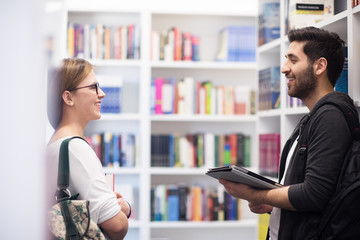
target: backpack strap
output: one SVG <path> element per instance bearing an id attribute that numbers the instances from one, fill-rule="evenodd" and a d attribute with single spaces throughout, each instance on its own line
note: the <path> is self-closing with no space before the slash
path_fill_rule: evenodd
<path id="1" fill-rule="evenodd" d="M 291 147 L 299 135 L 301 135 L 302 132 L 307 123 L 310 119 L 311 115 L 309 113 L 302 117 L 302 118 L 285 144 L 285 145 L 283 148 L 280 161 L 279 172 L 279 183 L 282 179 L 285 171 L 286 160 Z"/>
<path id="2" fill-rule="evenodd" d="M 55 194 L 56 200 L 58 202 L 60 202 L 64 200 L 70 199 L 71 195 L 70 191 L 68 190 L 69 184 L 69 152 L 68 148 L 69 142 L 73 139 L 78 138 L 84 140 L 86 143 L 85 139 L 82 138 L 78 136 L 76 136 L 64 140 L 61 144 L 60 149 L 59 155 L 58 176 L 57 183 L 58 189 Z"/>

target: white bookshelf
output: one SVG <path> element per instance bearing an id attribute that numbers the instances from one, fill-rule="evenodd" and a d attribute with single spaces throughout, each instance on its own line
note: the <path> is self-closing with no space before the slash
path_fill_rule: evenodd
<path id="1" fill-rule="evenodd" d="M 219 48 L 219 31 L 224 27 L 230 25 L 256 25 L 257 18 L 256 14 L 257 6 L 243 7 L 239 3 L 223 4 L 227 1 L 218 1 L 207 9 L 203 9 L 203 4 L 195 4 L 190 1 L 192 7 L 159 1 L 153 4 L 140 0 L 125 4 L 113 1 L 77 1 L 65 1 L 63 32 L 64 38 L 61 44 L 63 51 L 62 57 L 67 57 L 66 50 L 66 30 L 68 22 L 115 25 L 139 24 L 140 28 L 140 59 L 130 60 L 107 60 L 89 59 L 96 67 L 95 71 L 97 75 L 121 75 L 124 83 L 124 99 L 125 105 L 121 114 L 103 114 L 100 120 L 89 123 L 85 133 L 89 135 L 105 131 L 134 133 L 139 136 L 139 155 L 136 168 L 104 168 L 104 172 L 108 174 L 115 174 L 115 182 L 131 183 L 138 199 L 133 207 L 136 217 L 129 222 L 129 231 L 125 239 L 132 240 L 148 240 L 159 237 L 169 240 L 186 239 L 216 239 L 220 236 L 230 238 L 236 235 L 240 235 L 247 239 L 256 239 L 257 233 L 257 227 L 256 216 L 248 210 L 245 202 L 243 202 L 241 221 L 211 222 L 150 222 L 150 216 L 151 186 L 162 184 L 171 184 L 184 183 L 190 186 L 197 184 L 215 188 L 219 185 L 218 181 L 205 175 L 207 168 L 167 168 L 151 167 L 150 160 L 150 134 L 169 134 L 175 131 L 181 134 L 203 132 L 213 132 L 217 134 L 226 134 L 236 132 L 241 132 L 251 136 L 252 142 L 252 168 L 256 169 L 257 163 L 257 115 L 237 115 L 222 116 L 216 115 L 150 115 L 150 82 L 152 77 L 158 76 L 166 78 L 171 76 L 179 80 L 186 76 L 191 76 L 198 80 L 209 80 L 218 85 L 243 84 L 256 90 L 257 63 L 243 63 L 213 62 Z M 167 30 L 175 26 L 181 31 L 187 31 L 200 36 L 200 62 L 191 62 L 173 61 L 169 62 L 159 61 L 150 61 L 150 30 Z"/>
<path id="2" fill-rule="evenodd" d="M 276 132 L 281 133 L 282 146 L 298 121 L 308 111 L 305 107 L 289 109 L 283 103 L 280 109 L 262 111 L 253 116 L 183 115 L 150 115 L 150 82 L 152 77 L 174 77 L 178 80 L 186 76 L 191 76 L 198 80 L 210 80 L 216 84 L 241 84 L 258 89 L 258 70 L 269 66 L 282 65 L 289 42 L 285 36 L 284 11 L 285 0 L 279 0 L 281 12 L 281 37 L 258 48 L 256 63 L 230 63 L 213 61 L 218 49 L 218 34 L 220 29 L 228 25 L 236 25 L 257 24 L 257 0 L 252 7 L 244 7 L 244 1 L 235 3 L 228 0 L 218 1 L 205 10 L 201 4 L 195 4 L 190 8 L 183 4 L 171 4 L 164 1 L 157 1 L 154 5 L 140 0 L 125 4 L 112 1 L 77 1 L 66 1 L 63 20 L 64 26 L 62 30 L 65 40 L 67 21 L 77 21 L 81 23 L 126 24 L 139 23 L 141 31 L 140 59 L 132 60 L 91 60 L 99 74 L 121 74 L 125 83 L 130 87 L 125 99 L 127 105 L 122 114 L 103 114 L 101 120 L 88 124 L 87 133 L 106 131 L 136 133 L 140 138 L 137 168 L 129 169 L 103 169 L 107 173 L 116 174 L 118 180 L 133 184 L 139 199 L 135 208 L 137 212 L 136 219 L 130 221 L 130 229 L 126 239 L 135 240 L 165 239 L 169 240 L 186 239 L 216 239 L 225 237 L 229 239 L 239 236 L 244 239 L 257 239 L 257 216 L 250 213 L 244 201 L 242 221 L 230 222 L 150 222 L 150 187 L 159 184 L 171 184 L 184 183 L 189 185 L 200 184 L 211 187 L 219 185 L 217 181 L 204 175 L 207 169 L 171 168 L 150 167 L 150 134 L 168 134 L 176 132 L 182 134 L 212 131 L 216 134 L 240 132 L 251 136 L 252 170 L 256 171 L 258 164 L 258 134 Z M 356 80 L 360 77 L 360 31 L 360 6 L 352 9 L 348 0 L 339 0 L 335 6 L 335 16 L 321 22 L 316 26 L 332 31 L 338 32 L 347 43 L 349 52 L 349 93 L 360 106 L 360 81 Z M 201 36 L 200 62 L 167 62 L 150 60 L 150 30 L 162 31 L 177 26 L 180 31 L 187 31 Z M 281 76 L 281 102 L 285 103 L 286 95 L 285 77 Z M 64 52 L 62 57 L 65 57 L 66 41 L 59 43 Z"/>

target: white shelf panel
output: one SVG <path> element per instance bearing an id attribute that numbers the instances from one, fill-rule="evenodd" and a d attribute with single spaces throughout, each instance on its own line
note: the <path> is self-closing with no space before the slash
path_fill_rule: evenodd
<path id="1" fill-rule="evenodd" d="M 306 114 L 310 111 L 309 110 L 307 107 L 299 107 L 297 108 L 288 108 L 284 110 L 285 115 L 291 115 Z"/>
<path id="2" fill-rule="evenodd" d="M 360 13 L 360 5 L 357 6 L 352 9 L 352 12 L 353 14 Z"/>
<path id="3" fill-rule="evenodd" d="M 204 175 L 207 171 L 209 169 L 205 168 L 180 168 L 172 167 L 151 167 L 150 172 L 153 175 Z"/>
<path id="4" fill-rule="evenodd" d="M 140 60 L 128 60 L 130 59 L 125 60 L 109 59 L 110 60 L 94 59 L 88 59 L 89 62 L 94 65 L 98 67 L 141 67 L 141 63 L 142 64 Z"/>
<path id="5" fill-rule="evenodd" d="M 104 173 L 109 174 L 129 175 L 140 174 L 140 172 L 141 172 L 139 168 L 121 167 L 116 168 L 114 167 L 104 167 L 103 170 Z"/>
<path id="6" fill-rule="evenodd" d="M 316 27 L 322 28 L 329 25 L 333 24 L 342 20 L 346 20 L 346 19 L 348 15 L 348 11 L 343 11 L 331 17 L 325 19 L 316 24 Z"/>
<path id="7" fill-rule="evenodd" d="M 141 228 L 142 224 L 141 225 L 140 221 L 131 219 L 129 219 L 129 225 L 128 223 L 129 228 L 134 229 Z"/>
<path id="8" fill-rule="evenodd" d="M 188 69 L 215 69 L 222 70 L 220 69 L 229 70 L 257 70 L 257 63 L 247 62 L 204 62 L 198 61 L 200 62 L 188 61 L 153 61 L 155 62 L 151 62 L 151 67 L 154 68 L 167 68 Z"/>
<path id="9" fill-rule="evenodd" d="M 278 39 L 276 39 L 259 47 L 258 48 L 258 53 L 261 54 L 267 52 L 276 52 L 274 51 L 278 52 L 280 50 L 281 40 L 279 37 Z"/>
<path id="10" fill-rule="evenodd" d="M 103 113 L 101 116 L 100 122 L 101 121 L 113 120 L 120 121 L 140 121 L 141 117 L 139 114 L 109 114 Z"/>
<path id="11" fill-rule="evenodd" d="M 151 121 L 156 122 L 209 122 L 256 122 L 257 120 L 257 116 L 253 115 L 227 115 L 223 116 L 213 115 L 177 115 L 174 114 L 170 115 L 154 115 L 150 117 Z"/>
<path id="12" fill-rule="evenodd" d="M 242 228 L 257 227 L 257 220 L 255 219 L 243 219 L 245 220 L 235 221 L 207 221 L 197 222 L 193 221 L 175 222 L 152 222 L 150 223 L 150 227 L 154 229 L 180 229 L 183 228 L 188 229 L 215 228 L 222 228 L 220 229 L 227 228 Z"/>
<path id="13" fill-rule="evenodd" d="M 268 110 L 263 110 L 258 112 L 258 114 L 259 118 L 264 117 L 273 117 L 280 116 L 281 114 L 281 109 L 272 109 Z"/>

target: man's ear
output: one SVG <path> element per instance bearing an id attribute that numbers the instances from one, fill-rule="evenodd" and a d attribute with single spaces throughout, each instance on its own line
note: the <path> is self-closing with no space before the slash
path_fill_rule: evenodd
<path id="1" fill-rule="evenodd" d="M 326 71 L 327 67 L 327 60 L 323 57 L 320 58 L 314 62 L 314 71 L 315 75 L 317 75 L 318 76 L 322 74 Z"/>
<path id="2" fill-rule="evenodd" d="M 68 91 L 64 91 L 62 95 L 62 98 L 65 104 L 69 106 L 73 106 L 74 102 L 73 104 L 72 94 Z"/>

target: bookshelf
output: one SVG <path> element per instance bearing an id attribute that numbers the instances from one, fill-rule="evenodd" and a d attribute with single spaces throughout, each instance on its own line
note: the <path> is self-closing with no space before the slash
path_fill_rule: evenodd
<path id="1" fill-rule="evenodd" d="M 185 2 L 180 6 L 161 1 L 152 4 L 145 1 L 136 1 L 123 5 L 113 1 L 91 1 L 91 5 L 88 1 L 78 0 L 74 1 L 65 1 L 62 19 L 63 23 L 62 33 L 63 39 L 59 44 L 59 49 L 63 49 L 61 58 L 68 57 L 67 48 L 67 29 L 68 23 L 88 24 L 99 24 L 111 26 L 126 26 L 132 24 L 139 26 L 140 32 L 140 57 L 135 59 L 87 59 L 96 66 L 95 72 L 99 76 L 121 76 L 124 103 L 121 114 L 103 114 L 99 121 L 90 122 L 85 132 L 87 136 L 103 132 L 136 134 L 138 138 L 136 166 L 132 168 L 104 168 L 104 173 L 115 174 L 115 183 L 132 184 L 135 202 L 133 207 L 134 217 L 129 223 L 129 231 L 125 239 L 135 240 L 166 239 L 170 240 L 183 239 L 200 239 L 205 237 L 210 240 L 225 236 L 230 238 L 236 235 L 240 235 L 247 239 L 256 239 L 257 229 L 256 215 L 249 212 L 246 202 L 241 202 L 241 220 L 235 221 L 205 221 L 195 222 L 191 221 L 173 222 L 164 221 L 156 222 L 151 221 L 150 211 L 151 205 L 151 187 L 161 184 L 184 184 L 188 186 L 193 186 L 198 184 L 207 188 L 217 188 L 218 182 L 205 175 L 207 167 L 191 168 L 179 168 L 151 167 L 151 134 L 193 134 L 201 132 L 210 132 L 217 134 L 243 133 L 251 136 L 251 168 L 256 170 L 257 162 L 257 127 L 258 117 L 254 115 L 203 115 L 197 114 L 183 115 L 177 114 L 153 115 L 150 111 L 150 91 L 151 79 L 156 76 L 165 78 L 174 77 L 177 81 L 189 75 L 198 81 L 209 80 L 216 84 L 233 85 L 237 84 L 244 85 L 256 90 L 257 62 L 214 62 L 219 46 L 219 33 L 221 29 L 229 25 L 249 25 L 256 26 L 256 7 L 241 7 L 238 2 L 235 7 L 220 1 L 204 10 L 202 4 L 197 4 L 187 1 L 192 7 L 188 7 Z M 161 31 L 170 29 L 175 26 L 181 31 L 187 31 L 200 36 L 199 61 L 151 61 L 151 30 Z"/>
<path id="2" fill-rule="evenodd" d="M 224 134 L 234 132 L 240 132 L 251 136 L 251 170 L 258 171 L 259 142 L 258 135 L 265 133 L 281 133 L 281 147 L 301 117 L 308 112 L 306 107 L 288 108 L 282 103 L 280 109 L 259 111 L 256 115 L 179 115 L 175 114 L 161 115 L 151 115 L 150 110 L 150 88 L 151 78 L 159 76 L 165 78 L 173 77 L 178 80 L 186 76 L 201 80 L 210 80 L 216 84 L 242 84 L 258 90 L 258 70 L 271 66 L 282 65 L 287 48 L 289 44 L 285 35 L 285 0 L 280 0 L 280 37 L 257 48 L 257 63 L 215 62 L 213 60 L 218 50 L 220 29 L 228 25 L 257 24 L 257 0 L 252 9 L 243 1 L 236 3 L 227 0 L 221 1 L 205 9 L 199 4 L 195 4 L 190 1 L 180 5 L 166 3 L 166 1 L 159 1 L 153 5 L 144 1 L 136 1 L 124 5 L 110 1 L 92 1 L 90 5 L 85 0 L 65 1 L 62 33 L 64 37 L 58 48 L 63 50 L 61 57 L 66 57 L 66 32 L 68 22 L 113 24 L 115 21 L 117 25 L 137 24 L 140 26 L 140 58 L 121 60 L 90 60 L 96 67 L 96 73 L 102 75 L 121 75 L 124 82 L 124 89 L 127 94 L 123 97 L 126 104 L 121 114 L 103 114 L 102 119 L 89 124 L 85 134 L 97 133 L 104 131 L 134 133 L 139 137 L 138 161 L 135 168 L 122 168 L 118 169 L 104 168 L 104 172 L 115 174 L 118 182 L 132 184 L 137 198 L 135 206 L 135 218 L 130 221 L 127 239 L 131 240 L 140 239 L 144 240 L 157 239 L 203 239 L 205 233 L 206 239 L 215 239 L 240 235 L 245 239 L 256 239 L 258 235 L 257 230 L 257 216 L 249 212 L 246 202 L 242 203 L 242 217 L 241 221 L 211 222 L 152 222 L 150 216 L 150 187 L 160 184 L 174 184 L 183 183 L 189 185 L 200 184 L 204 186 L 215 187 L 219 184 L 205 175 L 207 168 L 174 168 L 152 167 L 150 162 L 151 142 L 150 138 L 152 134 L 159 134 L 211 132 L 215 134 Z M 349 52 L 349 94 L 360 107 L 360 81 L 357 81 L 360 71 L 358 67 L 360 60 L 360 34 L 358 30 L 360 23 L 360 6 L 351 9 L 351 1 L 341 0 L 335 2 L 335 15 L 317 24 L 316 26 L 339 33 L 342 38 L 346 40 Z M 175 26 L 182 31 L 188 31 L 200 36 L 200 61 L 151 61 L 150 34 L 152 30 L 162 31 Z M 285 78 L 281 76 L 280 94 L 281 102 L 286 103 Z"/>

